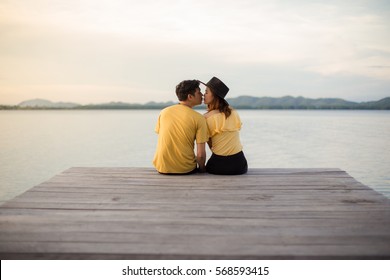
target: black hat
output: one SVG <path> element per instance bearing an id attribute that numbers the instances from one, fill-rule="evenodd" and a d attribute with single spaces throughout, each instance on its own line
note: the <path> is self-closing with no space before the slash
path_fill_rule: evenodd
<path id="1" fill-rule="evenodd" d="M 206 83 L 206 84 L 200 81 L 203 84 L 212 89 L 213 93 L 218 96 L 224 99 L 229 90 L 229 89 L 221 80 L 216 77 L 212 77 L 209 82 Z"/>

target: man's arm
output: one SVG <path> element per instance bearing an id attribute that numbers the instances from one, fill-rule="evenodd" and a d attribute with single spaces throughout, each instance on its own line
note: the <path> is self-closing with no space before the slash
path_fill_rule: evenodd
<path id="1" fill-rule="evenodd" d="M 200 172 L 204 172 L 206 171 L 205 167 L 206 155 L 205 143 L 197 143 L 197 156 L 196 158 L 198 166 Z"/>

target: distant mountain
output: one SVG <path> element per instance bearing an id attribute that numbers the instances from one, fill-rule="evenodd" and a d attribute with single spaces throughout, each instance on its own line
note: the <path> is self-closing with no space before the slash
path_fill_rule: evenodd
<path id="1" fill-rule="evenodd" d="M 121 102 L 112 102 L 108 103 L 96 104 L 80 105 L 79 107 L 76 108 L 79 109 L 138 109 L 142 108 L 143 105 L 139 104 L 132 104 Z"/>
<path id="2" fill-rule="evenodd" d="M 337 98 L 325 98 L 313 99 L 301 97 L 284 96 L 279 98 L 267 97 L 239 96 L 241 97 L 229 98 L 227 100 L 231 106 L 237 109 L 339 109 L 390 110 L 390 97 L 385 98 L 378 101 L 364 102 L 352 102 Z M 0 105 L 0 109 L 10 110 L 13 109 L 161 109 L 174 104 L 178 102 L 150 102 L 143 104 L 134 103 L 114 102 L 99 104 L 80 105 L 76 103 L 54 102 L 42 99 L 34 99 L 22 102 L 15 106 L 10 106 Z M 196 108 L 206 107 L 203 105 Z"/>
<path id="3" fill-rule="evenodd" d="M 160 109 L 175 104 L 172 102 L 159 103 L 155 102 L 149 102 L 145 104 L 132 103 L 114 102 L 109 102 L 111 103 L 95 104 L 91 104 L 78 107 L 78 109 Z"/>
<path id="4" fill-rule="evenodd" d="M 24 108 L 74 108 L 82 105 L 75 103 L 56 102 L 52 102 L 48 100 L 42 99 L 33 99 L 31 100 L 24 101 L 18 104 L 17 107 Z"/>
<path id="5" fill-rule="evenodd" d="M 360 103 L 357 107 L 357 109 L 370 109 L 385 110 L 389 110 L 390 108 L 390 97 L 388 97 L 378 101 L 366 102 Z"/>
<path id="6" fill-rule="evenodd" d="M 243 96 L 235 98 L 227 99 L 229 103 L 234 107 L 244 109 L 365 109 L 390 110 L 390 97 L 385 98 L 378 101 L 366 102 L 360 102 L 362 103 L 348 101 L 337 98 L 325 98 L 313 99 L 301 97 L 284 96 L 280 98 Z"/>
<path id="7" fill-rule="evenodd" d="M 314 99 L 299 97 L 286 96 L 279 98 L 265 97 L 261 97 L 241 96 L 236 98 L 227 99 L 230 105 L 236 108 L 249 109 L 354 109 L 361 103 L 346 101 L 342 99 L 332 98 L 326 98 Z"/>

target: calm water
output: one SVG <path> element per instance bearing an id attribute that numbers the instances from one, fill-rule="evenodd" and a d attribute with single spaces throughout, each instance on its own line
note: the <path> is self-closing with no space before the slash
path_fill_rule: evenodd
<path id="1" fill-rule="evenodd" d="M 117 110 L 113 111 L 103 110 L 101 111 L 0 111 L 0 202 L 10 199 L 36 185 L 73 166 L 127 166 L 152 167 L 152 160 L 157 139 L 154 128 L 159 111 L 153 110 Z M 390 197 L 390 111 L 261 111 L 239 110 L 243 125 L 241 136 L 249 167 L 269 168 L 324 167 L 341 168 L 361 182 Z"/>

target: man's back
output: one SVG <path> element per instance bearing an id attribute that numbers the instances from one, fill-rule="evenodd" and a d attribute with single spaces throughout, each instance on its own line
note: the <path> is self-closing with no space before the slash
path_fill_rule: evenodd
<path id="1" fill-rule="evenodd" d="M 194 152 L 194 140 L 198 143 L 205 143 L 208 139 L 208 133 L 206 121 L 202 115 L 186 105 L 178 104 L 166 108 L 161 111 L 155 130 L 158 134 L 158 139 L 157 148 L 153 162 L 156 169 L 161 173 L 187 173 L 192 171 L 197 168 L 197 164 Z"/>

